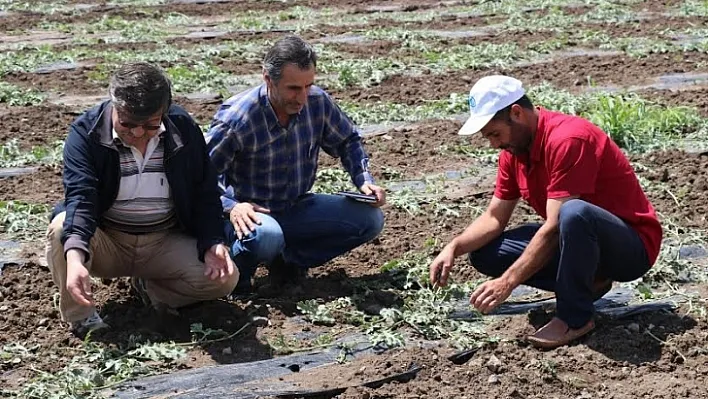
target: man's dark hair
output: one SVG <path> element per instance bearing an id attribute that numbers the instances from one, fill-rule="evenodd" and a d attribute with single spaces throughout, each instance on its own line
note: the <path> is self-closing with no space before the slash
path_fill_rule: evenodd
<path id="1" fill-rule="evenodd" d="M 317 56 L 312 46 L 298 36 L 290 35 L 279 40 L 270 48 L 265 57 L 263 63 L 263 68 L 273 81 L 277 83 L 282 76 L 282 71 L 286 64 L 294 64 L 303 70 L 309 69 L 311 66 L 316 67 Z"/>
<path id="2" fill-rule="evenodd" d="M 513 103 L 506 107 L 498 111 L 492 118 L 492 120 L 499 120 L 509 122 L 511 121 L 510 112 L 512 106 L 516 104 L 520 105 L 521 107 L 529 110 L 533 110 L 534 106 L 530 99 L 524 94 L 524 95 Z"/>
<path id="3" fill-rule="evenodd" d="M 172 102 L 171 83 L 165 72 L 160 68 L 145 62 L 135 62 L 122 65 L 111 77 L 109 87 L 109 94 L 112 102 L 119 111 L 124 112 L 138 120 L 147 118 L 161 111 L 166 112 Z"/>

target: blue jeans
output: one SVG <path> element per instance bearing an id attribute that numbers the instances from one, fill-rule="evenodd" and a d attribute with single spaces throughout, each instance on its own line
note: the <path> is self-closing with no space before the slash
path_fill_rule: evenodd
<path id="1" fill-rule="evenodd" d="M 241 275 L 238 288 L 250 287 L 253 274 L 259 263 L 269 264 L 280 255 L 286 263 L 302 270 L 318 266 L 375 238 L 383 230 L 384 220 L 382 211 L 369 205 L 340 196 L 320 194 L 308 194 L 303 196 L 291 207 L 285 211 L 269 214 L 257 213 L 262 223 L 252 232 L 238 241 L 232 223 L 227 221 L 225 225 L 226 236 L 230 243 L 233 258 Z"/>
<path id="2" fill-rule="evenodd" d="M 605 210 L 582 200 L 577 199 L 568 201 L 561 206 L 559 218 L 559 246 L 552 258 L 543 268 L 525 282 L 524 284 L 556 293 L 557 303 L 557 316 L 572 328 L 580 328 L 592 318 L 594 311 L 592 295 L 592 285 L 596 277 L 618 281 L 629 281 L 639 278 L 647 272 L 651 266 L 643 242 L 637 232 L 622 220 Z M 540 224 L 530 224 L 506 231 L 500 236 L 480 249 L 469 254 L 470 263 L 480 272 L 491 277 L 499 277 L 518 259 L 540 227 Z"/>

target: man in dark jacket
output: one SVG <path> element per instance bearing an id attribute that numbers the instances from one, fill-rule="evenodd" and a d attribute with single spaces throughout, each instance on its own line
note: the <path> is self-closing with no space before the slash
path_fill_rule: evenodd
<path id="1" fill-rule="evenodd" d="M 133 63 L 121 67 L 110 81 L 110 99 L 87 111 L 72 124 L 64 149 L 64 204 L 55 210 L 48 232 L 47 258 L 55 283 L 60 287 L 60 312 L 63 320 L 70 322 L 74 331 L 79 334 L 107 326 L 97 313 L 91 290 L 90 275 L 105 278 L 130 276 L 133 287 L 144 301 L 160 311 L 170 311 L 195 302 L 223 297 L 232 291 L 238 280 L 238 273 L 224 244 L 223 221 L 215 170 L 210 161 L 203 136 L 198 126 L 185 110 L 171 103 L 171 84 L 162 70 L 147 63 Z"/>

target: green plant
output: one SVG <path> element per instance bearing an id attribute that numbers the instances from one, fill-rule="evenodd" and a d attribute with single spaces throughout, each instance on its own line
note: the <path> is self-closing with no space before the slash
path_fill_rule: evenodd
<path id="1" fill-rule="evenodd" d="M 81 353 L 73 357 L 69 363 L 60 370 L 50 373 L 34 369 L 36 375 L 16 393 L 19 398 L 47 398 L 54 399 L 74 397 L 91 398 L 103 397 L 97 391 L 114 386 L 141 375 L 155 374 L 174 361 L 184 358 L 186 354 L 185 349 L 177 347 L 174 343 L 149 343 L 140 344 L 131 349 L 121 349 L 105 347 L 87 340 L 80 349 Z"/>
<path id="2" fill-rule="evenodd" d="M 190 325 L 190 333 L 192 333 L 192 343 L 200 343 L 217 338 L 228 336 L 228 333 L 220 329 L 214 329 L 208 328 L 204 329 L 202 323 L 194 323 Z"/>
<path id="3" fill-rule="evenodd" d="M 28 347 L 20 343 L 10 343 L 12 344 L 3 345 L 0 349 L 0 365 L 6 364 L 15 365 L 21 363 L 26 359 L 34 358 L 36 350 L 39 348 L 39 345 L 35 345 Z"/>
<path id="4" fill-rule="evenodd" d="M 621 147 L 631 150 L 640 150 L 661 142 L 665 142 L 679 138 L 686 132 L 696 129 L 700 124 L 705 123 L 704 119 L 693 110 L 689 108 L 679 107 L 661 107 L 650 103 L 633 94 L 614 94 L 598 93 L 589 105 L 588 109 L 583 115 L 601 128 Z"/>
<path id="5" fill-rule="evenodd" d="M 686 0 L 681 2 L 679 8 L 679 12 L 683 15 L 689 16 L 704 17 L 708 16 L 708 2 L 704 0 Z"/>
<path id="6" fill-rule="evenodd" d="M 14 11 L 31 12 L 45 14 L 50 14 L 72 12 L 76 9 L 67 4 L 66 0 L 62 0 L 49 2 L 42 2 L 10 0 L 0 0 L 0 11 Z"/>
<path id="7" fill-rule="evenodd" d="M 299 349 L 298 342 L 292 339 L 286 338 L 283 334 L 279 334 L 272 338 L 267 338 L 266 340 L 268 344 L 273 350 L 275 354 L 280 355 L 285 355 L 293 353 L 298 349 Z"/>
<path id="8" fill-rule="evenodd" d="M 322 168 L 317 171 L 314 185 L 311 191 L 315 193 L 326 193 L 330 194 L 342 191 L 350 191 L 355 188 L 348 173 L 340 168 Z"/>
<path id="9" fill-rule="evenodd" d="M 354 305 L 351 298 L 344 297 L 325 304 L 318 303 L 318 301 L 313 299 L 299 302 L 296 307 L 306 316 L 308 320 L 314 324 L 319 324 L 331 326 L 335 324 L 337 320 L 343 321 L 349 324 L 359 325 L 365 321 L 365 317 L 363 313 L 352 309 Z"/>
<path id="10" fill-rule="evenodd" d="M 0 167 L 6 168 L 19 167 L 30 165 L 42 164 L 47 165 L 55 165 L 60 163 L 63 157 L 63 142 L 56 142 L 54 146 L 48 147 L 42 146 L 34 147 L 28 151 L 24 151 L 20 149 L 17 139 L 12 139 L 0 146 Z"/>
<path id="11" fill-rule="evenodd" d="M 439 73 L 451 70 L 493 68 L 505 68 L 510 66 L 513 62 L 525 59 L 531 55 L 519 49 L 517 45 L 513 43 L 493 44 L 495 43 L 485 43 L 477 45 L 460 45 L 446 48 L 444 51 L 428 51 L 423 53 L 422 57 L 425 62 L 425 66 Z"/>
<path id="12" fill-rule="evenodd" d="M 170 77 L 175 91 L 184 93 L 217 91 L 228 96 L 228 88 L 236 83 L 235 77 L 223 71 L 219 68 L 211 63 L 199 61 L 192 65 L 176 65 L 166 69 L 166 71 Z"/>
<path id="13" fill-rule="evenodd" d="M 21 88 L 5 82 L 0 81 L 0 103 L 6 103 L 11 106 L 31 106 L 40 104 L 44 101 L 44 96 L 35 90 Z"/>
<path id="14" fill-rule="evenodd" d="M 36 240 L 45 231 L 48 224 L 48 218 L 49 208 L 44 205 L 30 204 L 17 201 L 0 201 L 0 231 L 8 236 L 25 241 Z"/>
<path id="15" fill-rule="evenodd" d="M 411 188 L 406 187 L 389 195 L 387 201 L 391 205 L 396 208 L 403 210 L 412 215 L 416 215 L 422 213 L 422 202 L 427 200 L 428 196 L 415 193 Z"/>
<path id="16" fill-rule="evenodd" d="M 466 95 L 455 93 L 451 93 L 448 98 L 437 100 L 427 100 L 421 104 L 412 106 L 404 103 L 390 103 L 386 102 L 368 103 L 355 103 L 344 101 L 339 103 L 340 106 L 354 122 L 360 125 L 396 122 L 413 122 L 428 119 L 440 119 L 464 112 L 468 110 L 467 99 Z"/>

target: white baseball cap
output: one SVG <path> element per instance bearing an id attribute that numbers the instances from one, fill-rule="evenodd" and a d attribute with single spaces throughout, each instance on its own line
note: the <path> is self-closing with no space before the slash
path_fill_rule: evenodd
<path id="1" fill-rule="evenodd" d="M 500 75 L 494 75 L 481 78 L 474 85 L 471 89 L 468 100 L 470 109 L 470 117 L 459 131 L 459 135 L 471 135 L 480 131 L 492 118 L 497 112 L 512 104 L 521 98 L 525 93 L 521 81 L 511 77 Z"/>

